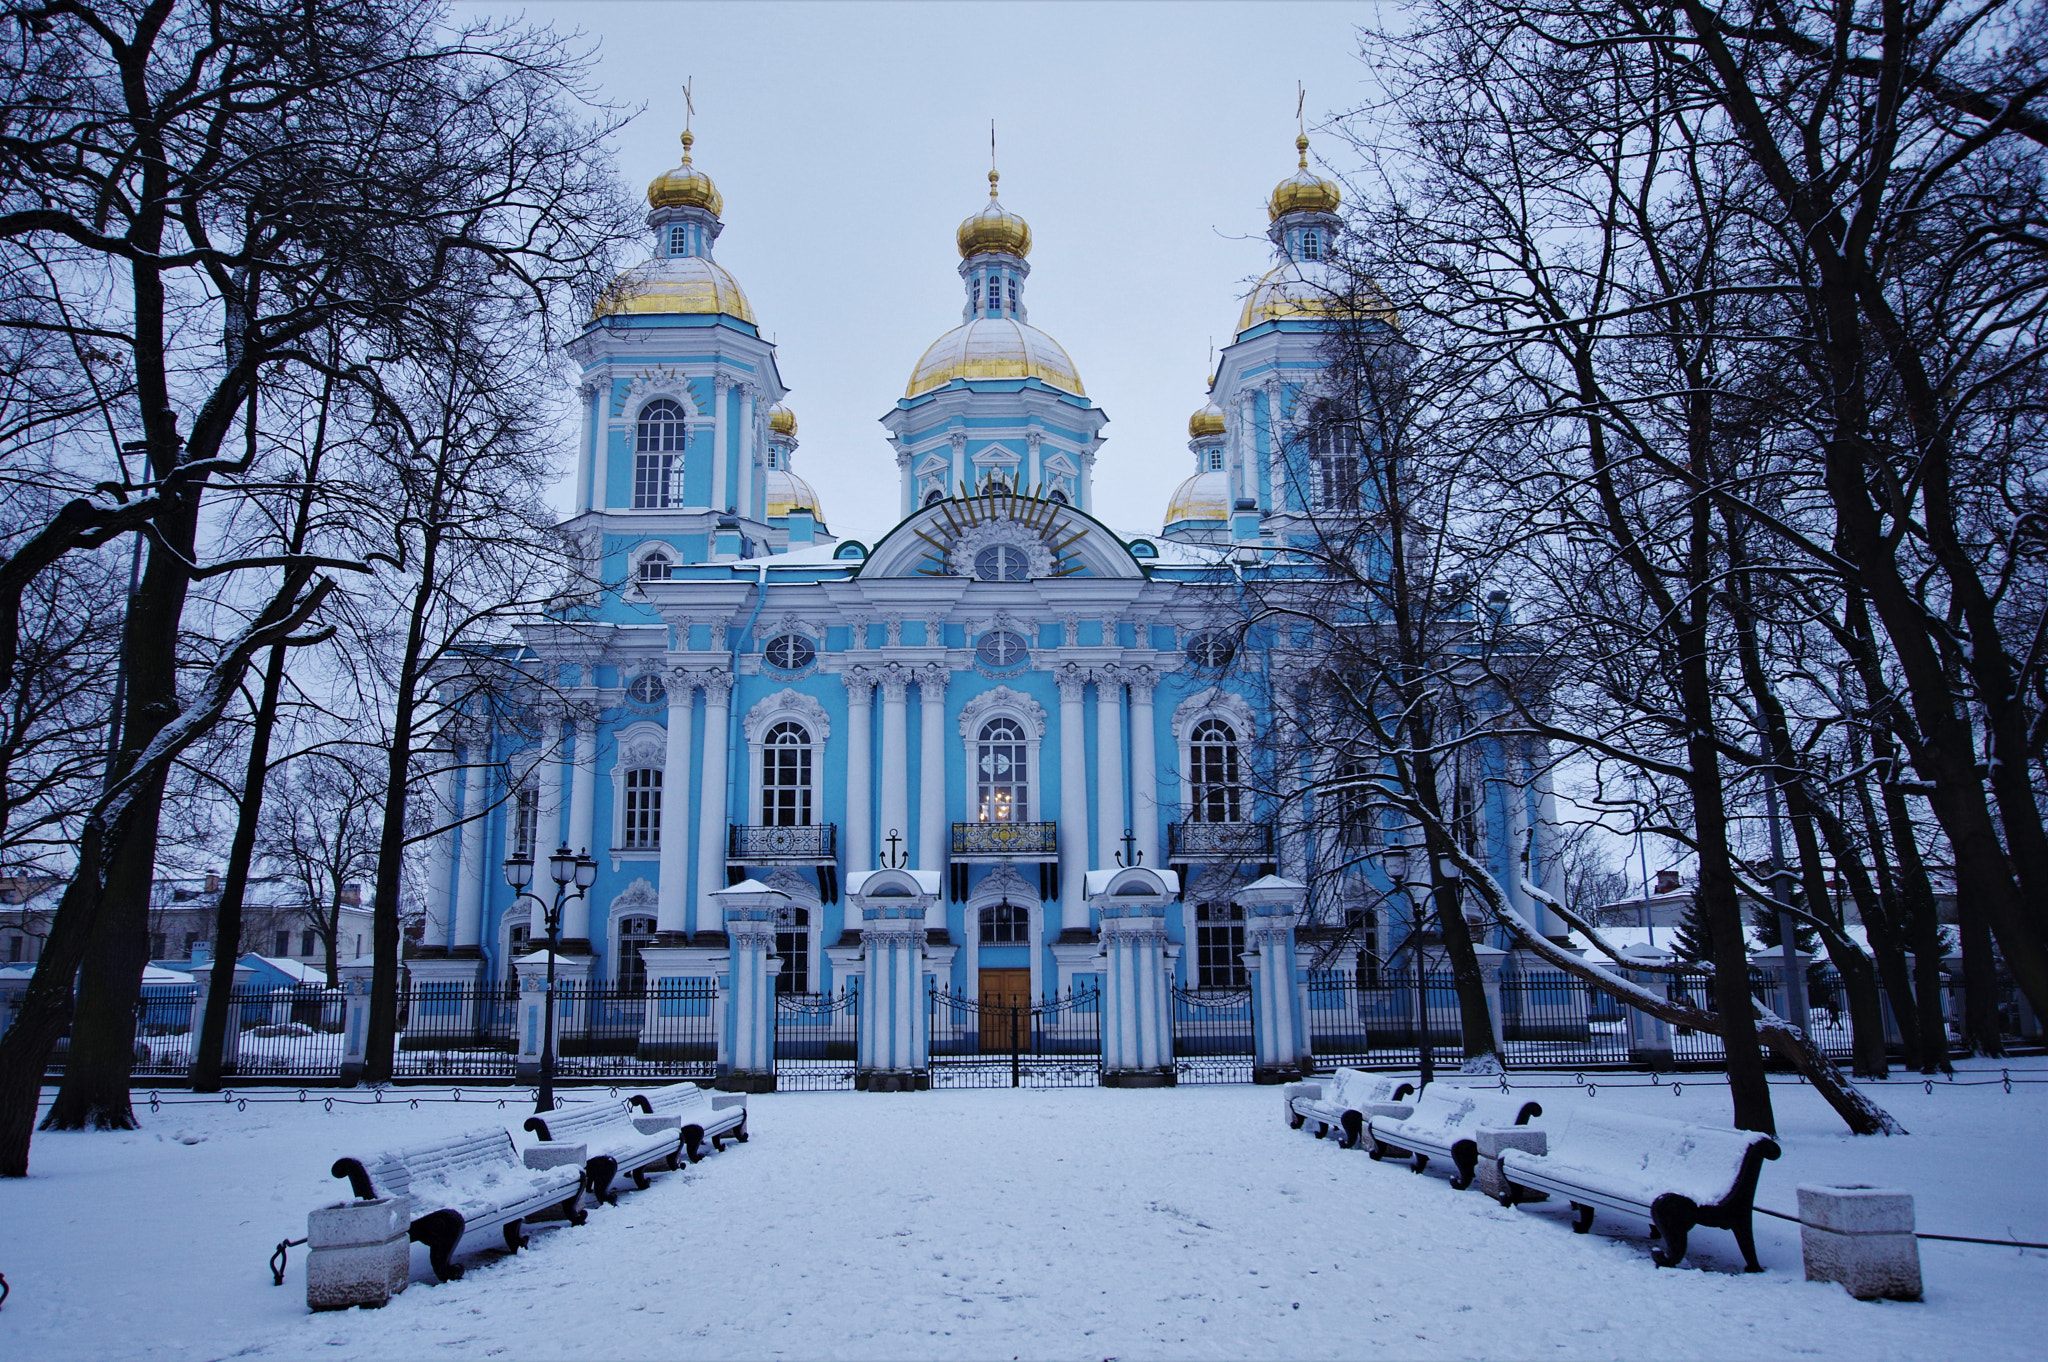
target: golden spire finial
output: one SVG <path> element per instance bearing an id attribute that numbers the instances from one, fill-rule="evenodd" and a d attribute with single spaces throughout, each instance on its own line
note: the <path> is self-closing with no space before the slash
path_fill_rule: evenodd
<path id="1" fill-rule="evenodd" d="M 1309 143 L 1305 130 L 1305 89 L 1300 81 L 1297 81 L 1297 111 L 1298 133 L 1296 144 L 1299 155 L 1299 168 L 1307 169 L 1307 154 Z"/>
<path id="2" fill-rule="evenodd" d="M 990 197 L 993 201 L 997 196 L 997 188 L 999 180 L 999 171 L 996 165 L 997 152 L 996 147 L 996 121 L 991 119 L 991 167 L 988 177 L 990 184 Z"/>
<path id="3" fill-rule="evenodd" d="M 686 165 L 690 164 L 694 136 L 691 127 L 694 112 L 693 93 L 693 77 L 686 79 L 683 90 L 685 96 L 686 112 L 685 128 L 680 136 L 683 149 L 682 163 Z"/>

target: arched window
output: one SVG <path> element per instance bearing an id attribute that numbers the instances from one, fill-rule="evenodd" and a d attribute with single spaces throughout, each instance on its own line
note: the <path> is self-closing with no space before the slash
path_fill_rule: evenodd
<path id="1" fill-rule="evenodd" d="M 658 581 L 667 579 L 672 565 L 671 559 L 660 549 L 648 553 L 641 558 L 637 566 L 636 575 L 639 581 Z"/>
<path id="2" fill-rule="evenodd" d="M 658 768 L 641 768 L 627 771 L 624 784 L 624 825 L 619 845 L 626 849 L 654 849 L 658 847 L 661 816 L 663 771 Z"/>
<path id="3" fill-rule="evenodd" d="M 1013 718 L 994 718 L 982 726 L 977 743 L 977 817 L 982 822 L 1029 822 L 1028 741 L 1024 729 Z"/>
<path id="4" fill-rule="evenodd" d="M 656 936 L 656 920 L 653 916 L 635 915 L 622 918 L 619 923 L 618 956 L 615 971 L 615 981 L 621 993 L 638 996 L 645 993 L 647 975 L 640 949 L 653 943 Z"/>
<path id="5" fill-rule="evenodd" d="M 1322 258 L 1322 241 L 1321 234 L 1317 231 L 1312 229 L 1304 232 L 1302 238 L 1302 253 L 1304 258 L 1308 260 L 1318 260 Z"/>
<path id="6" fill-rule="evenodd" d="M 682 407 L 673 400 L 661 398 L 647 404 L 639 414 L 636 431 L 636 450 L 633 504 L 635 508 L 662 508 L 673 504 L 673 474 L 685 447 L 687 431 Z"/>
<path id="7" fill-rule="evenodd" d="M 972 311 L 978 314 L 983 311 L 983 282 L 981 277 L 976 276 L 972 285 Z"/>
<path id="8" fill-rule="evenodd" d="M 1067 495 L 1061 488 L 1054 488 L 1051 492 L 1049 498 L 1054 504 L 1065 505 L 1071 504 Z"/>
<path id="9" fill-rule="evenodd" d="M 1027 908 L 1004 902 L 982 909 L 979 914 L 979 942 L 984 945 L 1026 944 L 1028 940 L 1029 913 Z"/>
<path id="10" fill-rule="evenodd" d="M 1357 944 L 1355 965 L 1358 982 L 1368 987 L 1381 986 L 1381 962 L 1377 919 L 1374 913 L 1367 909 L 1353 908 L 1347 910 L 1346 924 Z"/>
<path id="11" fill-rule="evenodd" d="M 1007 287 L 1008 311 L 1012 316 L 1017 312 L 1017 280 L 1012 276 L 1008 280 Z"/>
<path id="12" fill-rule="evenodd" d="M 1245 948 L 1244 913 L 1238 904 L 1198 904 L 1196 912 L 1197 988 L 1243 988 L 1248 986 L 1248 975 L 1242 958 Z"/>
<path id="13" fill-rule="evenodd" d="M 1358 509 L 1360 500 L 1360 441 L 1357 431 L 1348 425 L 1329 424 L 1316 431 L 1311 439 L 1312 461 L 1315 483 L 1315 505 L 1318 510 L 1334 512 L 1350 512 Z"/>
<path id="14" fill-rule="evenodd" d="M 668 255 L 673 256 L 681 256 L 688 253 L 688 228 L 686 224 L 677 223 L 670 225 L 668 233 Z"/>
<path id="15" fill-rule="evenodd" d="M 766 457 L 766 466 L 768 470 L 773 471 L 779 469 L 778 456 L 778 451 L 771 446 L 768 451 Z"/>
<path id="16" fill-rule="evenodd" d="M 515 962 L 529 952 L 531 932 L 530 923 L 522 922 L 509 926 L 507 934 L 506 982 L 508 991 L 516 997 L 519 990 L 518 975 Z"/>
<path id="17" fill-rule="evenodd" d="M 1224 451 L 1219 448 L 1211 450 L 1208 455 L 1208 461 L 1207 466 L 1209 471 L 1221 471 L 1225 468 Z"/>
<path id="18" fill-rule="evenodd" d="M 762 824 L 768 826 L 809 826 L 812 821 L 812 752 L 810 735 L 802 725 L 785 720 L 768 730 L 763 743 L 762 800 Z"/>
<path id="19" fill-rule="evenodd" d="M 779 962 L 773 990 L 778 994 L 800 994 L 810 992 L 808 909 L 803 907 L 786 905 L 777 910 L 776 923 L 775 952 Z"/>
<path id="20" fill-rule="evenodd" d="M 975 575 L 979 580 L 1016 582 L 1029 581 L 1029 561 L 1023 549 L 1012 545 L 998 544 L 980 550 L 975 556 Z"/>
<path id="21" fill-rule="evenodd" d="M 1231 726 L 1221 720 L 1209 719 L 1201 722 L 1195 729 L 1190 740 L 1191 821 L 1199 823 L 1237 823 L 1242 821 L 1240 759 L 1237 737 Z"/>
<path id="22" fill-rule="evenodd" d="M 929 506 L 937 503 L 945 498 L 945 494 L 942 488 L 935 486 L 926 493 L 923 504 Z"/>
<path id="23" fill-rule="evenodd" d="M 534 856 L 538 809 L 538 790 L 533 787 L 522 787 L 515 792 L 511 838 L 514 855 L 529 858 Z"/>

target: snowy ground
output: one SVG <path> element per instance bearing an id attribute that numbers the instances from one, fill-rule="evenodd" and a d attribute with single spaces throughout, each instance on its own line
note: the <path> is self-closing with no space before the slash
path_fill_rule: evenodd
<path id="1" fill-rule="evenodd" d="M 1796 1226 L 1759 1220 L 1764 1276 L 1743 1276 L 1729 1235 L 1700 1229 L 1686 1270 L 1653 1269 L 1640 1225 L 1602 1217 L 1592 1237 L 1572 1236 L 1565 1209 L 1506 1208 L 1283 1127 L 1274 1089 L 1220 1087 L 1131 1092 L 1102 1090 L 770 1095 L 752 1099 L 754 1140 L 594 1212 L 585 1228 L 535 1231 L 530 1253 L 477 1260 L 459 1284 L 417 1284 L 384 1310 L 308 1315 L 299 1249 L 284 1288 L 273 1288 L 264 1261 L 277 1239 L 303 1235 L 306 1210 L 341 1193 L 326 1171 L 334 1158 L 525 1116 L 517 1100 L 370 1107 L 167 1105 L 134 1134 L 38 1135 L 31 1179 L 0 1184 L 0 1269 L 14 1289 L 0 1316 L 0 1358 L 435 1357 L 601 1358 L 1688 1357 L 2037 1357 L 2048 1318 L 2048 1253 L 1923 1242 L 1926 1304 L 1865 1304 L 1802 1278 Z M 1808 1088 L 1776 1090 L 1785 1158 L 1765 1167 L 1759 1204 L 1791 1210 L 1798 1181 L 1880 1182 L 1915 1192 L 1922 1230 L 2048 1241 L 2048 1189 L 2039 1154 L 2048 1111 L 2048 1084 L 1881 1088 L 1875 1093 L 1914 1133 L 1905 1139 L 1849 1138 Z M 1586 1101 L 1723 1123 L 1725 1088 L 1624 1089 L 1603 1085 L 1594 1097 L 1566 1087 L 1540 1094 L 1551 1110 Z M 415 1283 L 432 1280 L 415 1248 Z"/>

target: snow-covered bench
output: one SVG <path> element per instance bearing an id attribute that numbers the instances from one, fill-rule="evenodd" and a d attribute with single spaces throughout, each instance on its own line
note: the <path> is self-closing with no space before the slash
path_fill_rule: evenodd
<path id="1" fill-rule="evenodd" d="M 1390 1155 L 1412 1155 L 1414 1172 L 1421 1173 L 1432 1158 L 1450 1160 L 1457 1170 L 1450 1186 L 1461 1190 L 1471 1184 L 1477 1165 L 1476 1131 L 1483 1126 L 1520 1126 L 1543 1113 L 1537 1102 L 1499 1092 L 1432 1082 L 1416 1096 L 1412 1111 L 1404 1116 L 1369 1117 L 1365 1123 L 1369 1141 L 1368 1152 L 1375 1161 Z"/>
<path id="2" fill-rule="evenodd" d="M 702 1143 L 709 1138 L 714 1150 L 722 1151 L 724 1138 L 730 1137 L 741 1143 L 747 1142 L 745 1094 L 711 1094 L 693 1082 L 685 1081 L 633 1095 L 627 1100 L 643 1114 L 635 1123 L 644 1134 L 667 1128 L 677 1130 L 689 1162 L 700 1161 Z"/>
<path id="3" fill-rule="evenodd" d="M 1542 1198 L 1528 1193 L 1556 1194 L 1575 1207 L 1574 1231 L 1582 1234 L 1591 1229 L 1596 1208 L 1648 1218 L 1663 1247 L 1651 1251 L 1658 1266 L 1675 1266 L 1685 1257 L 1689 1230 L 1696 1224 L 1726 1229 L 1734 1235 L 1749 1272 L 1761 1272 L 1754 1245 L 1750 1213 L 1762 1161 L 1779 1158 L 1780 1148 L 1768 1135 L 1729 1128 L 1705 1126 L 1631 1113 L 1580 1109 L 1566 1121 L 1520 1135 L 1536 1148 L 1502 1148 L 1499 1153 L 1503 1205 Z"/>
<path id="4" fill-rule="evenodd" d="M 1307 1121 L 1315 1121 L 1317 1138 L 1324 1138 L 1333 1128 L 1339 1131 L 1340 1147 L 1351 1150 L 1360 1142 L 1364 1121 L 1376 1115 L 1396 1119 L 1409 1115 L 1413 1107 L 1402 1100 L 1416 1090 L 1413 1081 L 1397 1076 L 1373 1075 L 1354 1068 L 1339 1068 L 1332 1077 L 1287 1085 L 1282 1089 L 1289 1128 L 1301 1129 Z"/>
<path id="5" fill-rule="evenodd" d="M 678 1121 L 642 1115 L 631 1104 L 609 1099 L 569 1104 L 528 1118 L 523 1127 L 544 1142 L 575 1142 L 586 1146 L 585 1191 L 605 1204 L 617 1204 L 617 1192 L 611 1189 L 614 1180 L 621 1172 L 630 1176 L 639 1190 L 648 1187 L 647 1171 L 656 1166 L 672 1170 L 678 1166 L 682 1148 Z"/>
<path id="6" fill-rule="evenodd" d="M 463 1270 L 452 1261 L 466 1237 L 501 1229 L 504 1246 L 514 1251 L 526 1244 L 520 1226 L 527 1220 L 563 1219 L 580 1226 L 588 1216 L 582 1205 L 584 1146 L 569 1144 L 539 1145 L 527 1149 L 523 1160 L 510 1133 L 503 1127 L 485 1127 L 443 1140 L 385 1153 L 365 1161 L 346 1156 L 333 1163 L 332 1176 L 348 1178 L 355 1196 L 364 1201 L 402 1194 L 411 1196 L 410 1240 L 427 1245 L 437 1280 L 459 1279 Z"/>

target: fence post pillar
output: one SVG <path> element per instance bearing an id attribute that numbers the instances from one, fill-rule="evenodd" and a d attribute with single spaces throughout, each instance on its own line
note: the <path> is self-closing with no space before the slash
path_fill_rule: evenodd
<path id="1" fill-rule="evenodd" d="M 1636 1008 L 1625 1006 L 1631 1062 L 1659 1071 L 1671 1069 L 1673 1062 L 1673 1042 L 1671 1026 L 1667 1021 Z M 1652 970 L 1625 967 L 1623 973 L 1627 979 L 1668 1000 L 1670 975 Z M 1653 966 L 1669 965 L 1674 958 L 1670 952 L 1643 943 L 1623 947 L 1621 953 L 1626 961 Z"/>
<path id="2" fill-rule="evenodd" d="M 729 945 L 729 985 L 726 991 L 726 1041 L 715 1086 L 722 1090 L 759 1093 L 775 1090 L 773 974 L 778 962 L 774 952 L 778 911 L 788 902 L 788 895 L 750 878 L 711 895 L 720 905 Z"/>
<path id="3" fill-rule="evenodd" d="M 342 1029 L 343 1045 L 339 1079 L 344 1086 L 359 1084 L 366 1069 L 367 1041 L 372 963 L 366 958 L 339 967 L 343 997 Z"/>
<path id="4" fill-rule="evenodd" d="M 405 961 L 411 982 L 413 1005 L 408 1018 L 408 1028 L 429 1029 L 437 1041 L 460 1042 L 475 1036 L 479 1029 L 480 984 L 484 963 L 479 957 L 416 957 Z"/>
<path id="5" fill-rule="evenodd" d="M 545 1032 L 544 1014 L 548 953 L 545 946 L 514 962 L 519 977 L 520 991 L 515 1076 L 523 1081 L 537 1081 L 540 1071 L 541 1049 Z M 592 956 L 563 954 L 556 957 L 554 1043 L 558 1061 L 565 1052 L 564 1042 L 581 1040 L 587 1027 Z M 414 1009 L 420 1008 L 422 994 L 415 974 Z"/>
<path id="6" fill-rule="evenodd" d="M 1508 954 L 1507 950 L 1476 942 L 1473 947 L 1482 977 L 1482 984 L 1496 1045 L 1505 1053 L 1504 1013 L 1501 990 L 1501 971 Z"/>
<path id="7" fill-rule="evenodd" d="M 515 1078 L 521 1082 L 537 1082 L 540 1077 L 546 1001 L 546 979 L 544 966 L 539 970 L 518 968 L 519 991 L 515 1014 Z"/>
<path id="8" fill-rule="evenodd" d="M 1175 1085 L 1176 1077 L 1172 1044 L 1165 908 L 1178 894 L 1178 874 L 1136 866 L 1114 871 L 1092 870 L 1084 877 L 1088 901 L 1098 922 L 1104 966 L 1099 1028 L 1102 1052 L 1100 1084 L 1111 1087 L 1151 1087 Z"/>
<path id="9" fill-rule="evenodd" d="M 223 1077 L 236 1075 L 239 1065 L 239 1053 L 242 1037 L 242 1008 L 237 1005 L 237 995 L 241 993 L 254 973 L 252 968 L 238 964 L 234 968 L 223 1040 L 220 1072 Z M 189 1025 L 192 1055 L 196 1058 L 197 1047 L 212 982 L 212 962 L 208 960 L 192 971 L 194 990 Z M 265 1021 L 271 1020 L 266 1011 Z"/>
<path id="10" fill-rule="evenodd" d="M 1307 1041 L 1306 1020 L 1299 1003 L 1301 992 L 1297 980 L 1295 931 L 1308 889 L 1303 883 L 1268 874 L 1232 895 L 1246 913 L 1246 962 L 1252 976 L 1255 1054 L 1253 1072 L 1254 1083 L 1275 1084 L 1293 1081 L 1314 1068 Z"/>
<path id="11" fill-rule="evenodd" d="M 860 914 L 864 966 L 861 989 L 856 1087 L 868 1091 L 908 1091 L 929 1086 L 929 1005 L 925 983 L 926 912 L 941 891 L 942 871 L 889 868 L 856 874 L 849 879 L 847 900 Z"/>

